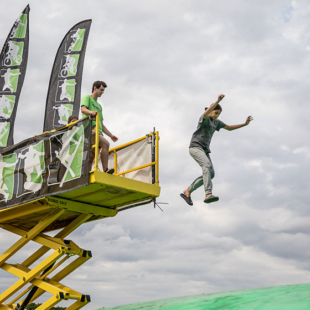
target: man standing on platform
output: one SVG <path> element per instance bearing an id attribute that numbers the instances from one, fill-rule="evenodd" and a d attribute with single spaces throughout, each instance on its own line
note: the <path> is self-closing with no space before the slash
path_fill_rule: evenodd
<path id="1" fill-rule="evenodd" d="M 109 142 L 104 138 L 103 133 L 110 137 L 113 142 L 115 142 L 119 139 L 115 136 L 104 126 L 103 121 L 102 106 L 96 101 L 104 92 L 107 87 L 106 83 L 102 81 L 97 81 L 93 83 L 92 91 L 92 95 L 86 95 L 82 98 L 81 107 L 81 111 L 84 117 L 88 115 L 95 116 L 99 112 L 99 148 L 101 148 L 100 156 L 103 168 L 103 171 L 110 174 L 114 174 L 114 168 L 108 169 L 108 160 Z M 91 143 L 95 145 L 95 135 L 96 131 L 95 129 L 96 123 L 94 120 L 92 123 L 93 128 L 92 133 L 92 139 Z M 96 153 L 92 150 L 90 156 L 90 170 Z"/>

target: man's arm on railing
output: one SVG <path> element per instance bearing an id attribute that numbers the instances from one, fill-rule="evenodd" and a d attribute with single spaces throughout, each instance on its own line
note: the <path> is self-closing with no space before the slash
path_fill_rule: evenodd
<path id="1" fill-rule="evenodd" d="M 98 113 L 96 111 L 92 111 L 86 108 L 87 107 L 83 105 L 81 108 L 81 112 L 86 115 L 89 115 L 94 116 Z"/>

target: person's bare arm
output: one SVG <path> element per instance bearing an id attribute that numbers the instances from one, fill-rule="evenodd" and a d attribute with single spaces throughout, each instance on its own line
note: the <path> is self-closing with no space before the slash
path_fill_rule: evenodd
<path id="1" fill-rule="evenodd" d="M 102 124 L 102 129 L 103 133 L 104 133 L 110 137 L 113 142 L 115 142 L 119 139 L 114 135 L 105 127 L 103 123 Z"/>
<path id="2" fill-rule="evenodd" d="M 213 111 L 216 106 L 216 105 L 226 96 L 222 94 L 218 96 L 218 100 L 209 107 L 208 108 L 204 113 L 203 116 L 204 119 Z"/>
<path id="3" fill-rule="evenodd" d="M 235 130 L 239 128 L 241 128 L 248 125 L 253 119 L 253 117 L 252 116 L 248 116 L 245 123 L 236 125 L 227 125 L 223 128 L 230 131 Z"/>
<path id="4" fill-rule="evenodd" d="M 81 108 L 81 112 L 86 115 L 89 115 L 94 116 L 98 113 L 96 111 L 92 111 L 88 109 L 87 108 L 87 107 L 83 105 Z"/>

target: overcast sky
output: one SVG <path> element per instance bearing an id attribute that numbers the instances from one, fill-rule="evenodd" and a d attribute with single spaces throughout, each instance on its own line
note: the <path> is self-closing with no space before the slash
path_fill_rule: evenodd
<path id="1" fill-rule="evenodd" d="M 310 8 L 308 0 L 231 0 L 176 0 L 40 1 L 2 0 L 0 14 L 0 45 L 2 46 L 15 20 L 26 5 L 30 2 L 30 47 L 27 71 L 17 113 L 14 138 L 17 142 L 42 132 L 46 97 L 50 74 L 57 49 L 66 32 L 76 23 L 85 19 L 93 19 L 85 57 L 82 94 L 90 94 L 93 80 L 104 80 L 109 86 L 100 100 L 104 109 L 105 126 L 120 139 L 110 146 L 119 145 L 143 136 L 155 127 L 160 133 L 160 183 L 162 190 L 158 201 L 170 203 L 162 206 L 164 213 L 150 205 L 122 212 L 115 217 L 84 225 L 69 237 L 80 246 L 91 251 L 94 257 L 62 283 L 91 296 L 92 302 L 84 308 L 91 309 L 179 296 L 310 282 L 310 190 L 309 103 L 310 87 Z M 221 93 L 227 95 L 222 102 L 223 111 L 219 119 L 229 125 L 244 123 L 247 116 L 252 115 L 255 119 L 249 126 L 232 132 L 224 130 L 215 133 L 211 145 L 211 154 L 216 174 L 213 193 L 221 198 L 218 203 L 207 205 L 203 202 L 204 192 L 202 187 L 192 194 L 194 206 L 187 206 L 179 195 L 202 171 L 188 153 L 189 142 L 204 108 L 214 102 Z M 0 230 L 1 252 L 8 248 L 14 237 Z M 14 280 L 0 269 L 0 288 Z"/>

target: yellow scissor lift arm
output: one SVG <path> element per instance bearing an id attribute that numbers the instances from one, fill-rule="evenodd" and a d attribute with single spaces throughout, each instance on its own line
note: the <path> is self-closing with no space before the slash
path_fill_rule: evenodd
<path id="1" fill-rule="evenodd" d="M 38 310 L 49 309 L 63 300 L 71 300 L 75 301 L 67 309 L 79 309 L 90 302 L 90 296 L 78 292 L 60 283 L 68 275 L 91 258 L 91 252 L 79 248 L 73 241 L 65 239 L 68 235 L 85 222 L 97 220 L 107 217 L 113 217 L 121 210 L 138 204 L 156 199 L 160 193 L 158 177 L 158 132 L 154 132 L 130 143 L 109 150 L 114 158 L 115 175 L 111 175 L 101 172 L 98 167 L 99 143 L 99 126 L 96 126 L 96 144 L 92 146 L 95 150 L 95 159 L 94 170 L 89 173 L 89 185 L 55 196 L 49 196 L 5 209 L 0 209 L 0 227 L 7 231 L 19 236 L 18 240 L 0 256 L 0 268 L 19 278 L 16 282 L 0 294 L 0 310 L 9 309 L 22 309 L 46 292 L 53 296 L 39 306 Z M 151 162 L 125 171 L 117 171 L 117 152 L 146 138 L 151 138 L 154 146 L 154 153 Z M 20 264 L 13 264 L 8 262 L 12 256 L 25 247 L 31 240 L 42 246 Z M 148 167 L 153 167 L 155 173 L 152 184 L 123 177 L 127 174 Z M 53 237 L 45 233 L 59 230 Z M 49 251 L 53 251 L 48 257 L 43 257 Z M 97 113 L 96 122 L 100 121 Z"/>

